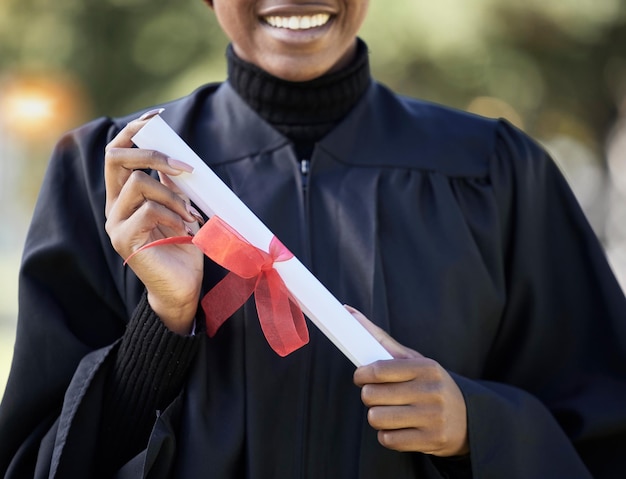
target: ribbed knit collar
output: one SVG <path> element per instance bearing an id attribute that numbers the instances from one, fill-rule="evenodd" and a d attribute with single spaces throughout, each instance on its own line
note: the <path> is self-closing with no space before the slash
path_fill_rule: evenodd
<path id="1" fill-rule="evenodd" d="M 227 49 L 228 81 L 243 100 L 264 119 L 287 137 L 296 142 L 313 142 L 319 140 L 329 131 L 349 112 L 366 90 L 370 82 L 370 72 L 367 45 L 359 38 L 356 57 L 346 68 L 306 82 L 291 82 L 275 77 L 256 66 L 241 59 L 235 53 L 231 44 Z"/>

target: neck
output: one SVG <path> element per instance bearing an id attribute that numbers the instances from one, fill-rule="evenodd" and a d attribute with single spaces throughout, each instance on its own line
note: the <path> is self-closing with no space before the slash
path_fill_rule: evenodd
<path id="1" fill-rule="evenodd" d="M 359 40 L 351 60 L 342 68 L 306 82 L 291 82 L 277 78 L 254 65 L 243 60 L 236 55 L 231 44 L 227 50 L 228 68 L 228 80 L 243 100 L 265 120 L 294 142 L 316 142 L 332 129 L 354 106 L 366 90 L 371 80 L 366 43 Z"/>

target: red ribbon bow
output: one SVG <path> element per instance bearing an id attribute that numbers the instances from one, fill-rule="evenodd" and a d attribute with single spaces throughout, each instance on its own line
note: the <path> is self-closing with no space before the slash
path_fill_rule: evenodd
<path id="1" fill-rule="evenodd" d="M 214 215 L 198 232 L 194 237 L 176 237 L 159 240 L 148 244 L 136 251 L 133 255 L 146 248 L 163 244 L 179 244 L 194 243 L 205 255 L 230 272 L 219 283 L 204 296 L 201 302 L 205 314 L 208 336 L 213 337 L 221 325 L 244 304 L 253 293 L 261 327 L 268 342 L 274 351 L 283 357 L 308 343 L 309 337 L 303 314 L 294 297 L 288 290 L 280 276 L 273 266 L 275 262 L 288 260 L 294 256 L 276 237 L 272 239 L 268 253 L 252 245 L 220 218 Z"/>

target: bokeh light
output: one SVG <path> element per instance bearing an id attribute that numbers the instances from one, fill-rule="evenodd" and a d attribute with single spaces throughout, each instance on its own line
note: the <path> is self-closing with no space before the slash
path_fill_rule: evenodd
<path id="1" fill-rule="evenodd" d="M 16 74 L 0 79 L 0 123 L 8 134 L 16 136 L 23 142 L 37 141 L 56 138 L 64 131 L 77 124 L 85 116 L 84 112 L 88 109 L 86 96 L 83 89 L 79 86 L 77 81 L 65 75 L 61 75 L 48 72 L 47 74 Z"/>

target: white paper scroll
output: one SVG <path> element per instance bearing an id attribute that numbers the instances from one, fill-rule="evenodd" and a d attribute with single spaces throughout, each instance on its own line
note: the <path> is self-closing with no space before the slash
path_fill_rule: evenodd
<path id="1" fill-rule="evenodd" d="M 253 245 L 268 252 L 270 242 L 274 235 L 195 153 L 160 116 L 154 116 L 133 138 L 133 142 L 140 148 L 155 150 L 193 166 L 194 172 L 169 177 L 209 218 L 216 214 Z M 313 275 L 296 257 L 286 261 L 277 262 L 273 265 L 290 291 L 297 300 L 305 315 L 357 366 L 392 357 L 380 344 L 342 305 Z"/>

